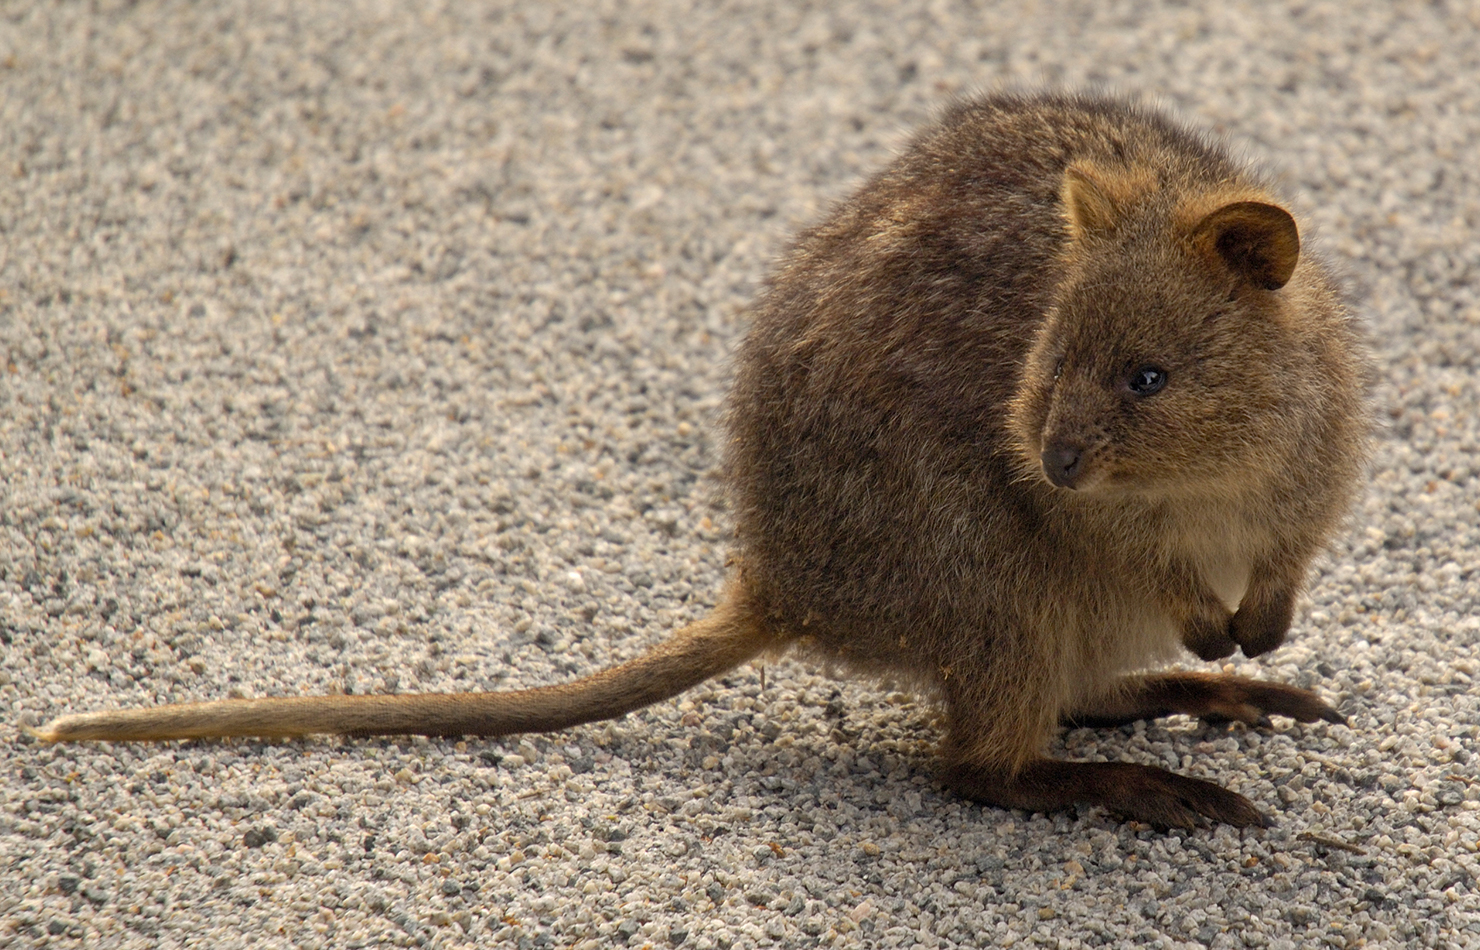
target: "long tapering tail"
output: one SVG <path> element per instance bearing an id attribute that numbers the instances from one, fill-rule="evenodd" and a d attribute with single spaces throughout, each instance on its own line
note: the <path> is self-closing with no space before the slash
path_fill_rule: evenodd
<path id="1" fill-rule="evenodd" d="M 671 638 L 640 657 L 574 682 L 519 691 L 478 693 L 334 696 L 233 700 L 70 715 L 28 732 L 45 741 L 103 740 L 132 741 L 243 736 L 279 738 L 316 734 L 385 735 L 406 734 L 495 736 L 518 733 L 554 731 L 579 724 L 613 718 L 683 692 L 778 645 L 778 637 L 753 615 L 737 583 L 709 616 L 677 631 Z"/>

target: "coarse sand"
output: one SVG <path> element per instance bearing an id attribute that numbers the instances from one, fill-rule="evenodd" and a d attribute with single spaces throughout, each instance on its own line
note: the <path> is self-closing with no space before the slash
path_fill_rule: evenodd
<path id="1" fill-rule="evenodd" d="M 4 3 L 0 14 L 0 947 L 845 947 L 1480 948 L 1480 702 L 1480 454 L 1480 7 L 1468 2 L 1335 2 L 687 3 L 103 2 Z M 1158 763 L 1238 789 L 1279 818 L 1274 830 L 1158 833 L 1088 808 L 1047 816 L 978 807 L 944 791 L 931 774 L 932 711 L 886 685 L 837 681 L 797 663 L 754 666 L 617 722 L 504 741 L 369 740 L 43 745 L 19 730 L 68 711 L 242 695 L 503 688 L 556 682 L 634 655 L 714 602 L 730 527 L 716 490 L 716 415 L 748 303 L 785 238 L 854 186 L 955 93 L 1043 85 L 1115 89 L 1166 106 L 1280 172 L 1320 250 L 1343 272 L 1379 349 L 1380 440 L 1367 494 L 1316 574 L 1284 648 L 1231 668 L 1313 687 L 1349 715 L 1351 726 L 1216 727 L 1184 718 L 1058 737 L 1056 755 Z"/>

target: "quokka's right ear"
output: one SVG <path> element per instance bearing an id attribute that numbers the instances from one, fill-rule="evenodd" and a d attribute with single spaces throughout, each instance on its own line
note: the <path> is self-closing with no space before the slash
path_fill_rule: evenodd
<path id="1" fill-rule="evenodd" d="M 1093 235 L 1105 235 L 1113 232 L 1125 218 L 1130 208 L 1142 197 L 1157 189 L 1155 176 L 1143 170 L 1102 168 L 1089 161 L 1080 160 L 1071 164 L 1065 170 L 1060 195 L 1071 236 L 1077 241 Z"/>

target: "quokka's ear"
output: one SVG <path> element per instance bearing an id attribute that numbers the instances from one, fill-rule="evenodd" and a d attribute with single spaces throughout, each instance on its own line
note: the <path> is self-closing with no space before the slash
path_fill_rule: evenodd
<path id="1" fill-rule="evenodd" d="M 1145 171 L 1104 169 L 1088 161 L 1077 161 L 1066 168 L 1060 192 L 1061 199 L 1072 237 L 1077 240 L 1091 235 L 1111 233 L 1124 219 L 1128 210 L 1138 198 L 1155 190 L 1157 186 L 1154 176 Z"/>
<path id="2" fill-rule="evenodd" d="M 1206 215 L 1193 229 L 1193 239 L 1208 256 L 1220 261 L 1241 279 L 1262 289 L 1275 290 L 1284 286 L 1293 274 L 1300 255 L 1300 238 L 1296 223 L 1288 212 L 1278 206 L 1254 201 L 1240 201 L 1225 205 Z"/>

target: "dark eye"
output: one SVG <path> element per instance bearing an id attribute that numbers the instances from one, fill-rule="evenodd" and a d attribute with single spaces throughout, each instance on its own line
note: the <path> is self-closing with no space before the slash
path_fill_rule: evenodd
<path id="1" fill-rule="evenodd" d="M 1060 378 L 1064 364 L 1064 360 L 1061 356 L 1056 362 L 1053 371 L 1052 378 L 1057 381 Z"/>
<path id="2" fill-rule="evenodd" d="M 1159 367 L 1151 366 L 1143 366 L 1132 373 L 1127 384 L 1129 389 L 1138 396 L 1149 396 L 1161 390 L 1167 383 L 1167 373 Z"/>

